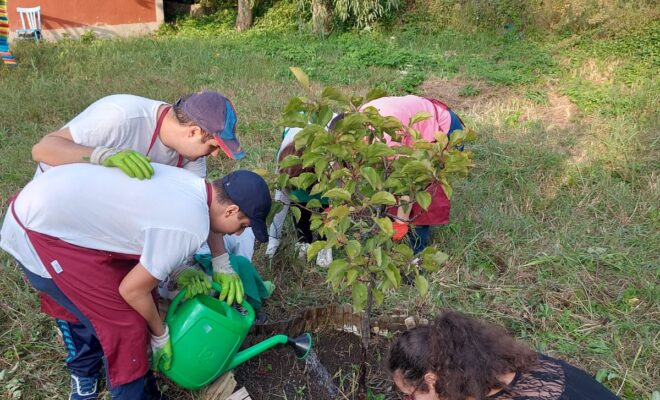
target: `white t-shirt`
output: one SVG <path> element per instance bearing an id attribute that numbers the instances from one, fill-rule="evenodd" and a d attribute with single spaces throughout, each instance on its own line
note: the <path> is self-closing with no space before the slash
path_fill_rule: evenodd
<path id="1" fill-rule="evenodd" d="M 102 146 L 123 149 L 132 149 L 150 157 L 152 162 L 168 165 L 176 166 L 180 155 L 174 150 L 167 147 L 157 138 L 151 150 L 147 153 L 156 127 L 159 107 L 166 103 L 137 96 L 124 94 L 106 96 L 96 101 L 64 126 L 69 129 L 75 143 L 90 147 Z M 184 159 L 182 167 L 201 177 L 206 175 L 205 157 L 202 157 L 195 161 L 191 161 Z M 51 167 L 41 162 L 34 177 Z"/>
<path id="2" fill-rule="evenodd" d="M 28 229 L 59 238 L 65 242 L 86 248 L 140 256 L 140 262 L 155 278 L 162 280 L 174 269 L 188 260 L 208 237 L 210 223 L 205 180 L 184 169 L 154 164 L 155 175 L 149 180 L 139 180 L 128 177 L 119 169 L 79 163 L 64 165 L 52 168 L 30 182 L 20 193 L 13 204 L 17 217 Z M 46 278 L 50 276 L 35 252 L 25 232 L 18 224 L 9 208 L 6 214 L 0 235 L 0 246 L 33 273 Z"/>

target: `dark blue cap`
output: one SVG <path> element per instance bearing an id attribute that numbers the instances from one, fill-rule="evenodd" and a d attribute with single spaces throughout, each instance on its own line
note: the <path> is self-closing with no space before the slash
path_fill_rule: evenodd
<path id="1" fill-rule="evenodd" d="M 254 233 L 256 239 L 262 242 L 268 242 L 268 234 L 266 224 L 266 219 L 271 208 L 271 198 L 268 186 L 262 177 L 253 172 L 245 170 L 237 170 L 227 175 L 221 179 L 222 185 L 227 195 L 240 209 L 250 220 L 250 225 Z"/>

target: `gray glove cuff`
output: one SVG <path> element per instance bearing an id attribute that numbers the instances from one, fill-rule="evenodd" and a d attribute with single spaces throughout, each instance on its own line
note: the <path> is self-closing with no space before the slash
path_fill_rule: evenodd
<path id="1" fill-rule="evenodd" d="M 157 336 L 151 335 L 151 346 L 154 348 L 160 348 L 162 347 L 168 342 L 169 338 L 169 329 L 167 324 L 164 324 L 165 328 L 163 335 L 159 336 Z"/>
<path id="2" fill-rule="evenodd" d="M 219 273 L 236 274 L 230 264 L 228 252 L 221 255 L 213 258 L 212 260 L 213 272 Z"/>
<path id="3" fill-rule="evenodd" d="M 93 151 L 90 157 L 90 163 L 92 164 L 101 165 L 107 158 L 120 152 L 120 150 L 114 147 L 110 147 L 98 146 Z"/>

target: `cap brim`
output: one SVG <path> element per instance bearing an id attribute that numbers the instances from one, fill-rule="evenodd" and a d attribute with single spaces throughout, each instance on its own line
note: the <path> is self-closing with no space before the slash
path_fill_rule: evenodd
<path id="1" fill-rule="evenodd" d="M 214 136 L 215 140 L 226 155 L 232 159 L 239 160 L 245 157 L 245 153 L 242 148 L 239 141 L 236 138 L 232 139 L 225 139 L 218 136 Z"/>
<path id="2" fill-rule="evenodd" d="M 263 243 L 268 242 L 268 233 L 265 220 L 250 219 L 250 225 L 255 237 L 258 241 Z"/>

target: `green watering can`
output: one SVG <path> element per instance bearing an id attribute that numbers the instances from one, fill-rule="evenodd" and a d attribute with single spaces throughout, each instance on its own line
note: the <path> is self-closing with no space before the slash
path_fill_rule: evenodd
<path id="1" fill-rule="evenodd" d="M 170 370 L 161 372 L 178 385 L 188 389 L 195 390 L 202 388 L 211 383 L 223 373 L 236 367 L 251 358 L 279 344 L 286 344 L 292 346 L 298 359 L 304 359 L 311 349 L 312 341 L 311 336 L 308 332 L 294 339 L 282 334 L 276 335 L 239 352 L 238 351 L 254 321 L 255 315 L 254 310 L 247 301 L 242 302 L 244 313 L 213 297 L 204 294 L 196 296 L 180 304 L 185 294 L 185 288 L 173 300 L 168 310 L 165 321 L 168 324 L 173 351 L 173 358 Z M 220 291 L 220 287 L 216 282 L 212 282 L 213 289 Z"/>

